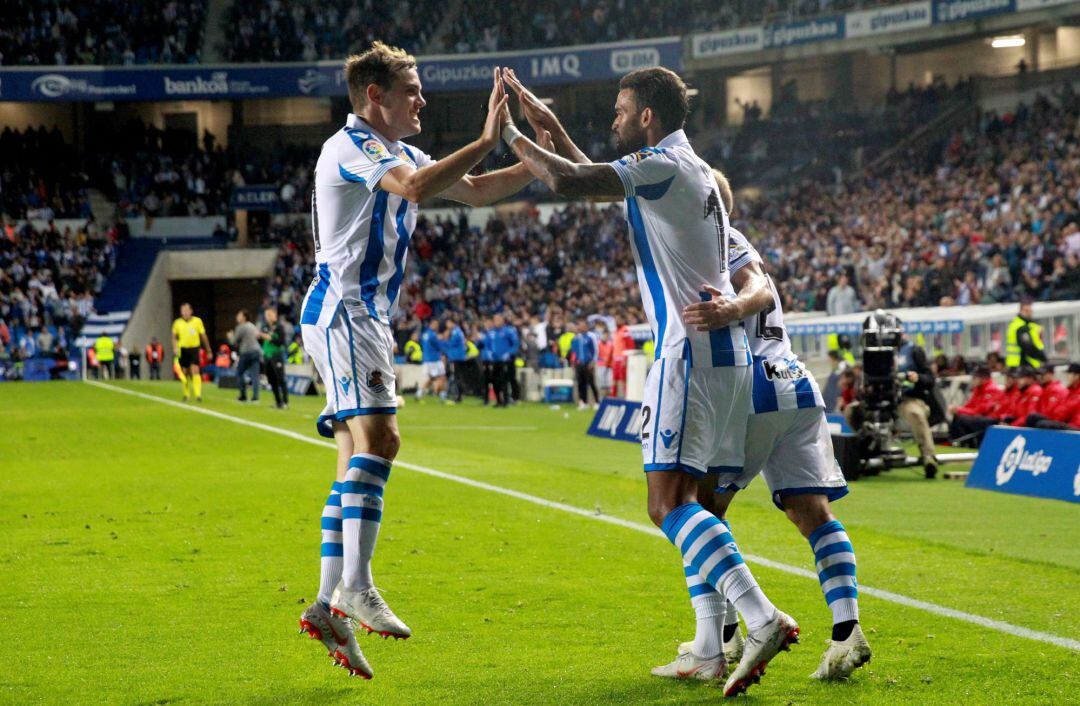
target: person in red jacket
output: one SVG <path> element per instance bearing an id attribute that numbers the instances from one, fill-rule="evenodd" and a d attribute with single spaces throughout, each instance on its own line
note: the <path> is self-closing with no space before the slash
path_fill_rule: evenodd
<path id="1" fill-rule="evenodd" d="M 1010 425 L 1019 427 L 1025 425 L 1028 415 L 1038 411 L 1039 403 L 1042 393 L 1042 387 L 1037 382 L 1035 370 L 1028 366 L 1020 366 L 1018 377 L 1018 385 L 1021 391 L 1020 395 L 1014 407 L 1008 411 L 1007 421 Z"/>
<path id="2" fill-rule="evenodd" d="M 612 394 L 616 396 L 626 395 L 627 365 L 626 352 L 635 348 L 635 344 L 628 325 L 628 314 L 624 311 L 620 315 L 612 344 L 612 375 L 613 389 Z"/>
<path id="3" fill-rule="evenodd" d="M 1005 372 L 1006 378 L 1006 384 L 1003 395 L 993 416 L 1000 421 L 1004 419 L 1016 405 L 1021 393 L 1020 387 L 1018 383 L 1020 368 L 1007 368 Z"/>
<path id="4" fill-rule="evenodd" d="M 599 386 L 606 397 L 612 394 L 613 375 L 612 371 L 614 360 L 614 345 L 609 332 L 606 328 L 603 328 L 598 343 L 597 369 Z"/>
<path id="5" fill-rule="evenodd" d="M 1080 363 L 1071 363 L 1067 370 L 1069 386 L 1065 387 L 1058 382 L 1065 394 L 1047 392 L 1049 385 L 1044 386 L 1043 401 L 1040 412 L 1029 415 L 1026 421 L 1027 426 L 1045 429 L 1080 429 Z M 1053 396 L 1057 399 L 1052 403 L 1045 403 L 1048 396 Z"/>
<path id="6" fill-rule="evenodd" d="M 985 429 L 999 422 L 997 415 L 1005 393 L 992 379 L 989 367 L 983 364 L 973 371 L 971 397 L 961 406 L 950 410 L 953 415 L 949 431 L 951 440 L 960 445 L 967 445 L 977 448 L 981 442 Z"/>
<path id="7" fill-rule="evenodd" d="M 1045 415 L 1070 395 L 1068 389 L 1062 382 L 1056 378 L 1053 366 L 1048 365 L 1040 369 L 1038 373 L 1042 392 L 1038 409 L 1036 413 Z"/>

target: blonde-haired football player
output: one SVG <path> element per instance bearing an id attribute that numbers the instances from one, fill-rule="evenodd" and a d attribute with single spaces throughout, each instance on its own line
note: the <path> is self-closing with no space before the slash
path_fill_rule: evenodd
<path id="1" fill-rule="evenodd" d="M 367 51 L 348 58 L 343 66 L 352 109 L 343 126 L 324 143 L 315 169 L 312 202 L 312 225 L 317 271 L 303 301 L 301 319 L 304 345 L 326 386 L 326 405 L 316 424 L 320 434 L 334 438 L 338 449 L 337 476 L 322 514 L 322 571 L 318 596 L 301 617 L 301 629 L 322 640 L 336 661 L 355 675 L 370 678 L 374 675 L 353 634 L 353 623 L 385 637 L 408 638 L 412 630 L 391 611 L 373 582 L 371 564 L 383 514 L 383 495 L 400 442 L 395 413 L 398 406 L 390 321 L 396 310 L 419 203 L 436 195 L 476 206 L 489 204 L 520 190 L 533 179 L 521 165 L 474 177 L 467 174 L 499 143 L 500 115 L 507 102 L 499 72 L 495 71 L 486 120 L 478 138 L 439 161 L 402 140 L 421 131 L 420 113 L 426 104 L 415 59 L 402 50 L 377 42 Z"/>

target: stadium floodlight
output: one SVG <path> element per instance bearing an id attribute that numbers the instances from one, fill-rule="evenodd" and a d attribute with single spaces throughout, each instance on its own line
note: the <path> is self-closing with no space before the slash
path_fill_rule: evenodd
<path id="1" fill-rule="evenodd" d="M 1021 47 L 1026 44 L 1025 38 L 1021 35 L 1009 35 L 1003 36 L 994 37 L 991 42 L 991 46 L 996 49 L 1005 48 L 1012 48 Z"/>

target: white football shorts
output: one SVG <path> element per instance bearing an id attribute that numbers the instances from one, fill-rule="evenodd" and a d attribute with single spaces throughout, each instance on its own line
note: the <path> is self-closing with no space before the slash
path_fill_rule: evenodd
<path id="1" fill-rule="evenodd" d="M 333 436 L 329 420 L 343 421 L 353 416 L 373 414 L 396 414 L 396 377 L 393 361 L 394 342 L 390 327 L 365 314 L 349 315 L 342 306 L 326 328 L 315 325 L 303 325 L 302 332 L 305 349 L 311 358 L 326 389 L 326 405 L 317 422 L 318 433 L 329 437 Z"/>

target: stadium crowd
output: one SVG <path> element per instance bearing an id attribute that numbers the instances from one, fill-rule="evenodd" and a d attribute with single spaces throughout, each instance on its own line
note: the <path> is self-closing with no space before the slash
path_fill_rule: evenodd
<path id="1" fill-rule="evenodd" d="M 47 221 L 56 218 L 87 218 L 91 215 L 87 189 L 91 179 L 81 168 L 57 127 L 48 130 L 42 126 L 18 131 L 6 126 L 0 134 L 0 185 L 0 213 L 16 219 L 31 218 Z"/>
<path id="2" fill-rule="evenodd" d="M 449 4 L 428 0 L 397 3 L 349 3 L 344 0 L 284 3 L 279 0 L 233 0 L 226 13 L 231 30 L 222 52 L 226 60 L 240 62 L 337 60 L 364 47 L 377 38 L 413 52 L 472 52 L 521 49 L 655 37 L 731 28 L 759 22 L 784 22 L 896 2 L 892 0 L 738 0 L 718 4 L 704 0 L 682 0 L 651 4 L 612 0 L 532 0 L 516 7 L 514 12 L 492 13 L 490 3 L 465 0 L 447 20 L 445 33 L 437 37 Z M 95 65 L 192 64 L 201 62 L 209 3 L 204 0 L 152 0 L 134 5 L 105 0 L 76 3 L 59 0 L 13 0 L 0 7 L 0 65 Z"/>
<path id="3" fill-rule="evenodd" d="M 1043 96 L 1009 114 L 985 113 L 977 125 L 959 130 L 947 141 L 929 169 L 911 168 L 923 161 L 916 155 L 882 171 L 835 185 L 808 181 L 743 209 L 736 204 L 735 221 L 758 246 L 783 287 L 784 307 L 790 311 L 822 310 L 837 314 L 864 309 L 1018 301 L 1022 295 L 1040 299 L 1080 298 L 1080 98 L 1066 85 L 1052 100 Z"/>
<path id="4" fill-rule="evenodd" d="M 238 62 L 273 61 L 308 61 L 339 59 L 368 47 L 376 38 L 414 53 L 426 47 L 448 4 L 435 0 L 411 0 L 407 2 L 381 3 L 369 1 L 359 3 L 340 0 L 321 2 L 307 0 L 285 3 L 280 0 L 235 0 L 229 10 L 229 23 L 235 30 L 228 33 L 229 43 L 225 50 L 226 59 Z"/>
<path id="5" fill-rule="evenodd" d="M 514 12 L 491 13 L 490 3 L 480 0 L 465 0 L 451 22 L 451 28 L 443 43 L 444 47 L 459 53 L 523 49 L 616 41 L 687 34 L 691 32 L 721 30 L 762 22 L 783 22 L 842 12 L 889 3 L 885 0 L 737 0 L 721 3 L 704 0 L 674 0 L 662 3 L 637 3 L 624 0 L 580 0 L 576 2 L 553 0 L 531 0 L 516 5 Z"/>
<path id="6" fill-rule="evenodd" d="M 67 226 L 60 231 L 52 221 L 41 231 L 26 223 L 20 229 L 6 221 L 0 236 L 0 369 L 6 370 L 32 358 L 50 358 L 64 361 L 73 353 L 74 340 L 83 323 L 94 311 L 94 297 L 116 265 L 116 245 L 124 236 L 123 227 L 115 227 L 103 232 L 91 218 L 78 230 Z"/>
<path id="7" fill-rule="evenodd" d="M 135 4 L 114 0 L 85 0 L 78 2 L 63 0 L 6 0 L 0 7 L 0 65 L 114 65 L 196 63 L 200 61 L 208 3 L 204 0 L 144 0 Z"/>

